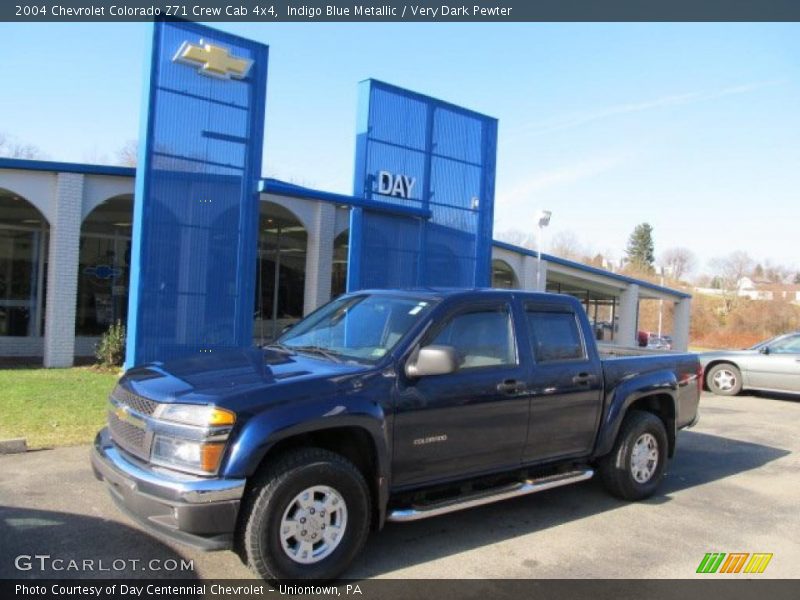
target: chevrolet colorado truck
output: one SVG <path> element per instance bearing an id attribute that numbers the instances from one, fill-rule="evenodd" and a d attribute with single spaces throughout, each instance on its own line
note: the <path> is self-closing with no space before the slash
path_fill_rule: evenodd
<path id="1" fill-rule="evenodd" d="M 127 371 L 109 397 L 108 426 L 98 434 L 91 454 L 95 475 L 106 482 L 118 506 L 152 532 L 205 549 L 233 549 L 264 579 L 334 578 L 343 572 L 361 549 L 370 531 L 380 529 L 386 521 L 407 522 L 586 480 L 597 471 L 609 492 L 623 499 L 638 500 L 653 495 L 675 450 L 677 431 L 696 422 L 703 374 L 696 355 L 676 353 L 601 359 L 583 307 L 575 298 L 561 295 L 489 289 L 471 290 L 366 291 L 344 295 L 317 310 L 266 347 L 226 351 L 137 367 Z"/>

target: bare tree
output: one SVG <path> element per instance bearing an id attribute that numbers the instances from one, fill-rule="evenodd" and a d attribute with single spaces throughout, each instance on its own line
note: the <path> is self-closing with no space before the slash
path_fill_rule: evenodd
<path id="1" fill-rule="evenodd" d="M 138 140 L 129 140 L 117 151 L 117 163 L 122 166 L 133 167 L 137 166 L 138 148 Z"/>
<path id="2" fill-rule="evenodd" d="M 536 236 L 531 233 L 526 233 L 519 230 L 513 229 L 495 233 L 495 236 L 497 240 L 525 248 L 533 250 L 537 249 L 536 240 Z"/>
<path id="3" fill-rule="evenodd" d="M 34 145 L 20 142 L 11 136 L 0 132 L 0 157 L 27 159 L 39 159 L 45 157 L 40 149 Z"/>
<path id="4" fill-rule="evenodd" d="M 659 264 L 667 271 L 670 276 L 676 280 L 681 280 L 682 276 L 690 274 L 694 270 L 696 263 L 696 257 L 692 251 L 684 247 L 674 247 L 665 250 L 660 257 Z"/>
<path id="5" fill-rule="evenodd" d="M 726 289 L 735 289 L 742 278 L 751 273 L 754 261 L 745 251 L 735 251 L 725 257 L 718 258 L 711 260 L 711 266 L 715 274 L 720 277 L 722 285 Z"/>
<path id="6" fill-rule="evenodd" d="M 97 146 L 93 146 L 91 149 L 85 150 L 82 154 L 82 160 L 87 163 L 92 164 L 96 164 L 100 165 L 105 164 L 109 164 L 108 155 L 102 152 Z"/>
<path id="7" fill-rule="evenodd" d="M 754 261 L 745 251 L 736 251 L 725 257 L 713 259 L 710 264 L 713 270 L 723 292 L 724 310 L 726 314 L 731 312 L 736 306 L 738 299 L 738 285 L 741 279 L 752 272 Z"/>
<path id="8" fill-rule="evenodd" d="M 791 273 L 791 269 L 783 265 L 778 264 L 774 264 L 769 260 L 767 260 L 763 268 L 763 274 L 766 279 L 773 283 L 782 283 L 787 280 L 790 280 Z"/>
<path id="9" fill-rule="evenodd" d="M 587 259 L 591 263 L 591 257 L 585 256 L 588 254 L 582 246 L 576 234 L 571 231 L 560 231 L 554 235 L 552 241 L 549 245 L 549 252 L 553 255 L 572 260 L 582 260 Z"/>

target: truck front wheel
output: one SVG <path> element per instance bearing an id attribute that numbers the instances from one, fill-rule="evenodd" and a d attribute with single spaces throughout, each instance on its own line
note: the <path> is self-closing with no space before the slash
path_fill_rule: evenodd
<path id="1" fill-rule="evenodd" d="M 599 460 L 599 471 L 604 485 L 611 494 L 626 500 L 639 500 L 651 496 L 659 485 L 664 473 L 667 456 L 667 437 L 665 427 L 661 419 L 652 413 L 641 411 L 632 411 L 625 418 L 612 451 Z"/>
<path id="2" fill-rule="evenodd" d="M 339 455 L 319 448 L 304 448 L 282 455 L 261 474 L 249 494 L 244 506 L 242 544 L 249 567 L 266 580 L 331 579 L 342 573 L 360 551 L 368 535 L 371 521 L 371 504 L 369 490 L 363 476 L 354 465 Z"/>

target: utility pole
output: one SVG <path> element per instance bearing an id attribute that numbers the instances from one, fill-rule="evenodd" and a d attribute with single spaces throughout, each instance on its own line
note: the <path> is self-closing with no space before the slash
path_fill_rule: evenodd
<path id="1" fill-rule="evenodd" d="M 543 242 L 544 228 L 548 226 L 552 215 L 552 212 L 548 210 L 540 210 L 538 217 L 538 222 L 539 234 L 537 238 L 537 272 L 536 285 L 537 291 L 542 291 L 541 274 L 541 257 Z"/>

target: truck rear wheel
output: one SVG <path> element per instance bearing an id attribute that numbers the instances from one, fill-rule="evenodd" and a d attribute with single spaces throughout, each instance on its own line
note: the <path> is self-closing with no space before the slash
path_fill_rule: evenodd
<path id="1" fill-rule="evenodd" d="M 284 454 L 260 476 L 245 503 L 244 526 L 242 544 L 248 565 L 255 573 L 267 580 L 333 579 L 344 571 L 363 547 L 369 532 L 371 517 L 370 493 L 363 476 L 353 464 L 337 454 L 317 448 L 304 448 Z"/>
<path id="2" fill-rule="evenodd" d="M 604 485 L 610 493 L 620 498 L 633 501 L 647 498 L 654 493 L 664 475 L 667 456 L 667 437 L 665 428 L 661 419 L 652 413 L 641 411 L 632 411 L 625 418 L 612 451 L 599 461 L 599 472 Z"/>

